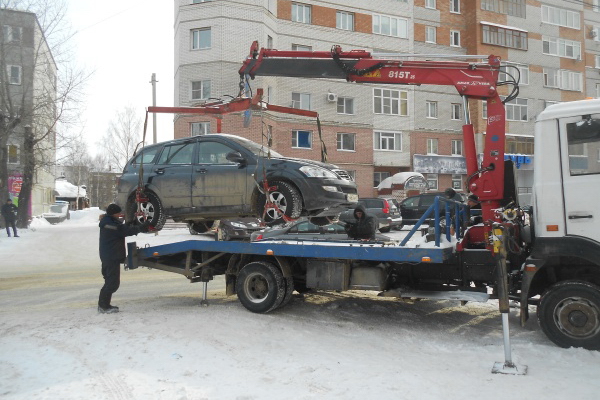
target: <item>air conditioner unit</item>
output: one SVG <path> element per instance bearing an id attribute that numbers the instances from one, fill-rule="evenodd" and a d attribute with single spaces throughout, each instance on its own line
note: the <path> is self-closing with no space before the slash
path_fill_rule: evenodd
<path id="1" fill-rule="evenodd" d="M 591 29 L 590 32 L 590 38 L 594 39 L 594 37 L 595 39 L 598 33 L 596 29 Z"/>
<path id="2" fill-rule="evenodd" d="M 337 94 L 331 92 L 327 94 L 327 101 L 330 102 L 336 102 L 338 97 Z"/>

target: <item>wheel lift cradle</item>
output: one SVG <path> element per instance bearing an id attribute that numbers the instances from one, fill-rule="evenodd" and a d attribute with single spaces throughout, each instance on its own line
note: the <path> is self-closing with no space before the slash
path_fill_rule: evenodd
<path id="1" fill-rule="evenodd" d="M 447 268 L 453 268 L 455 256 L 453 247 L 439 247 L 439 233 L 436 239 L 437 247 L 417 248 L 400 246 L 383 243 L 358 242 L 341 244 L 334 242 L 295 242 L 291 243 L 273 241 L 261 242 L 232 242 L 191 240 L 161 245 L 138 248 L 135 242 L 128 243 L 127 269 L 134 269 L 142 266 L 182 274 L 193 282 L 203 282 L 203 292 L 201 305 L 207 306 L 207 284 L 215 275 L 231 273 L 233 264 L 228 261 L 227 268 L 213 268 L 213 264 L 224 258 L 237 260 L 235 256 L 257 256 L 263 258 L 274 258 L 273 263 L 281 267 L 283 275 L 286 279 L 292 279 L 292 273 L 286 259 L 291 257 L 305 260 L 313 267 L 313 272 L 307 271 L 307 281 L 319 280 L 318 276 L 330 276 L 335 273 L 330 269 L 331 265 L 349 264 L 350 261 L 359 262 L 385 262 L 419 264 L 440 264 L 449 263 Z M 508 323 L 508 296 L 506 285 L 499 285 L 502 293 L 499 293 L 502 317 L 505 355 L 505 363 L 495 362 L 492 373 L 526 374 L 527 366 L 517 366 L 512 363 L 511 356 Z M 393 289 L 383 292 L 383 296 L 429 298 L 486 302 L 489 298 L 488 293 L 452 291 L 454 292 L 402 290 Z M 352 287 L 348 284 L 349 270 L 343 269 L 340 287 L 330 286 L 326 289 L 341 290 L 355 289 L 380 290 L 386 289 L 376 283 L 370 285 L 356 285 Z M 234 293 L 232 281 L 227 281 L 227 296 Z M 372 281 L 379 280 L 368 273 L 371 267 L 362 272 Z M 507 276 L 496 276 L 498 280 L 506 281 Z M 415 232 L 418 225 L 410 232 Z M 339 276 L 334 279 L 339 282 Z"/>

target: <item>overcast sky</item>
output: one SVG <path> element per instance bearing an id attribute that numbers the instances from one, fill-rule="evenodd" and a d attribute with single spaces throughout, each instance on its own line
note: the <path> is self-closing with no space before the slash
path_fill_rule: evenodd
<path id="1" fill-rule="evenodd" d="M 94 148 L 106 131 L 110 120 L 114 118 L 117 111 L 131 104 L 139 111 L 140 118 L 144 116 L 145 108 L 152 105 L 152 87 L 150 83 L 152 73 L 157 73 L 157 106 L 173 106 L 173 53 L 173 32 L 174 6 L 172 0 L 117 0 L 91 1 L 69 0 L 69 18 L 74 30 L 78 32 L 75 36 L 79 65 L 94 72 L 87 85 L 85 103 L 82 118 L 85 122 L 85 136 L 91 148 L 91 153 L 95 154 Z M 172 114 L 158 115 L 158 141 L 173 139 Z M 152 119 L 150 115 L 147 137 L 152 141 Z"/>

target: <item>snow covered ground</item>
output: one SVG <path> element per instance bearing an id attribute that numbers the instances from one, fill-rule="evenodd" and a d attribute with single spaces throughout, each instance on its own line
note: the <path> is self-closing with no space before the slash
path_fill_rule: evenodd
<path id="1" fill-rule="evenodd" d="M 498 375 L 490 373 L 493 362 L 504 361 L 501 324 L 495 303 L 470 303 L 462 307 L 457 301 L 422 301 L 411 304 L 362 292 L 343 293 L 325 292 L 295 297 L 289 305 L 264 316 L 250 313 L 234 297 L 226 298 L 221 278 L 210 283 L 210 307 L 199 307 L 201 285 L 191 284 L 181 275 L 145 269 L 123 272 L 121 287 L 112 300 L 122 311 L 113 315 L 96 314 L 97 295 L 102 283 L 98 254 L 98 209 L 72 213 L 72 219 L 54 226 L 36 219 L 31 229 L 20 231 L 21 238 L 8 238 L 0 231 L 0 399 L 240 399 L 388 399 L 419 400 L 480 398 L 493 399 L 564 399 L 593 400 L 600 398 L 600 352 L 555 347 L 539 330 L 533 307 L 532 318 L 524 329 L 518 325 L 516 313 L 510 314 L 513 361 L 529 368 L 526 376 Z M 210 240 L 207 236 L 190 236 L 185 229 L 163 231 L 157 236 L 141 234 L 133 239 L 140 245 L 193 239 Z"/>

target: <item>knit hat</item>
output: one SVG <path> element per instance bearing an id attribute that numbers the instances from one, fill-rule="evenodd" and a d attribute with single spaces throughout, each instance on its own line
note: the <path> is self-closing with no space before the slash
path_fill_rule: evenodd
<path id="1" fill-rule="evenodd" d="M 113 203 L 114 204 L 111 204 L 107 207 L 106 212 L 107 215 L 112 215 L 120 213 L 122 209 L 121 208 L 121 207 Z"/>

